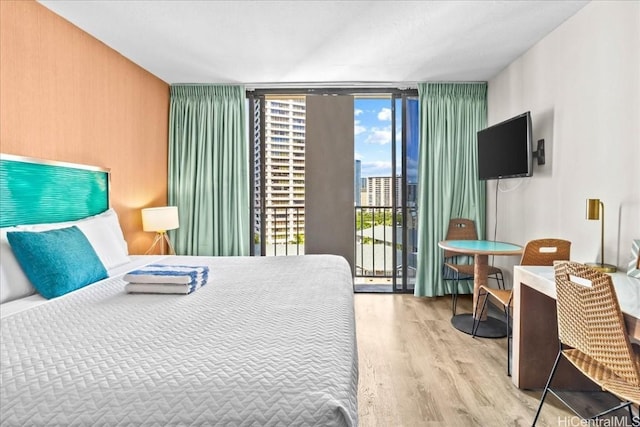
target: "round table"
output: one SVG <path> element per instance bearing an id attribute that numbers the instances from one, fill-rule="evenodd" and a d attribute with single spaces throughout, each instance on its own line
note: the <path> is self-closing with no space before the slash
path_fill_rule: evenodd
<path id="1" fill-rule="evenodd" d="M 488 255 L 500 256 L 511 255 L 521 255 L 523 249 L 521 246 L 509 243 L 485 240 L 448 240 L 437 243 L 439 247 L 446 250 L 458 253 L 472 255 L 474 256 L 474 281 L 473 304 L 473 312 L 468 314 L 462 314 L 453 316 L 451 321 L 453 326 L 460 331 L 471 334 L 474 319 L 473 314 L 477 305 L 484 303 L 478 299 L 479 287 L 487 284 Z M 506 329 L 503 321 L 489 316 L 485 314 L 480 322 L 476 335 L 481 337 L 494 338 L 500 338 L 506 336 Z"/>

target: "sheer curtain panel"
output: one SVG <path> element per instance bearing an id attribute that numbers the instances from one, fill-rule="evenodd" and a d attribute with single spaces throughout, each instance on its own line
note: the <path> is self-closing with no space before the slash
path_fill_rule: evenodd
<path id="1" fill-rule="evenodd" d="M 487 119 L 486 83 L 420 83 L 418 87 L 420 102 L 420 136 L 418 176 L 418 205 L 420 214 L 418 218 L 418 260 L 414 295 L 419 296 L 440 296 L 451 292 L 445 285 L 442 276 L 442 251 L 437 244 L 444 239 L 450 218 L 467 218 L 475 221 L 479 237 L 483 239 L 485 231 L 485 183 L 478 180 L 476 132 L 486 127 Z M 472 283 L 460 281 L 458 293 L 471 293 L 473 288 Z"/>
<path id="2" fill-rule="evenodd" d="M 169 169 L 168 196 L 169 204 L 179 207 L 180 228 L 171 232 L 176 253 L 186 255 L 249 255 L 250 224 L 249 195 L 248 145 L 246 131 L 245 92 L 243 86 L 201 85 L 173 85 L 171 89 L 169 131 Z"/>

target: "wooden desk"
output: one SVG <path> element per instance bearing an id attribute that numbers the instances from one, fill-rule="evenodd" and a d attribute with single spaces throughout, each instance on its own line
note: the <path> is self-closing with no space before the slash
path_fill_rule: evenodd
<path id="1" fill-rule="evenodd" d="M 521 246 L 509 243 L 484 240 L 449 240 L 438 242 L 440 248 L 454 252 L 464 254 L 474 255 L 474 279 L 473 310 L 471 314 L 464 314 L 453 316 L 452 323 L 456 328 L 470 335 L 473 323 L 473 314 L 477 305 L 484 302 L 479 300 L 478 295 L 479 286 L 487 284 L 488 255 L 520 255 L 523 249 Z M 487 317 L 482 319 L 477 332 L 478 336 L 483 337 L 496 338 L 506 336 L 506 326 L 501 322 L 493 318 Z"/>
<path id="2" fill-rule="evenodd" d="M 515 266 L 513 285 L 513 319 L 512 382 L 521 389 L 543 389 L 558 351 L 555 277 L 553 267 L 533 266 Z M 621 272 L 611 274 L 616 292 L 629 334 L 632 339 L 640 340 L 640 281 Z M 567 364 L 567 368 L 560 367 L 554 381 L 568 388 L 576 384 L 573 368 Z"/>

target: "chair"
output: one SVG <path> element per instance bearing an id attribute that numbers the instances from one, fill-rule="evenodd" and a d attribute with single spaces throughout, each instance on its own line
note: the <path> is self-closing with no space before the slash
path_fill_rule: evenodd
<path id="1" fill-rule="evenodd" d="M 610 276 L 579 263 L 569 262 L 556 265 L 555 276 L 557 295 L 557 308 L 559 351 L 545 387 L 532 425 L 535 425 L 548 392 L 552 393 L 573 410 L 550 386 L 562 356 L 583 374 L 606 391 L 619 398 L 623 402 L 590 418 L 596 419 L 613 411 L 627 407 L 630 419 L 637 425 L 637 419 L 633 415 L 631 405 L 640 405 L 640 355 L 630 342 L 613 284 Z"/>
<path id="2" fill-rule="evenodd" d="M 543 238 L 529 241 L 525 246 L 521 260 L 520 265 L 528 265 L 551 266 L 557 261 L 564 261 L 569 260 L 571 243 L 566 240 L 551 238 Z M 477 305 L 474 315 L 474 324 L 472 328 L 472 336 L 475 337 L 482 317 L 484 313 L 488 299 L 488 295 L 494 297 L 502 306 L 506 316 L 507 332 L 507 375 L 511 377 L 511 366 L 510 362 L 511 356 L 512 337 L 509 326 L 512 295 L 512 289 L 496 289 L 485 285 L 481 285 L 478 292 L 478 299 L 484 297 L 484 301 L 481 308 L 480 315 L 477 317 Z"/>
<path id="3" fill-rule="evenodd" d="M 443 262 L 443 280 L 448 281 L 453 281 L 452 290 L 452 311 L 454 316 L 456 312 L 458 290 L 458 284 L 460 280 L 473 280 L 474 276 L 474 268 L 472 256 L 466 255 L 445 250 Z M 478 237 L 474 221 L 462 218 L 455 218 L 450 220 L 445 240 L 478 240 Z M 496 280 L 500 288 L 504 288 L 504 280 L 502 272 L 498 267 L 488 266 L 488 277 Z"/>

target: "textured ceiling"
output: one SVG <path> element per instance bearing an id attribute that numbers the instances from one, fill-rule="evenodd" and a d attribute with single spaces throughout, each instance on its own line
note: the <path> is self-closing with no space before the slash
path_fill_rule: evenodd
<path id="1" fill-rule="evenodd" d="M 484 81 L 489 79 L 585 5 L 587 1 L 263 1 L 118 0 L 40 0 L 41 4 L 60 15 L 168 83 L 241 83 L 258 86 L 281 85 L 289 83 L 369 83 L 433 81 Z"/>

